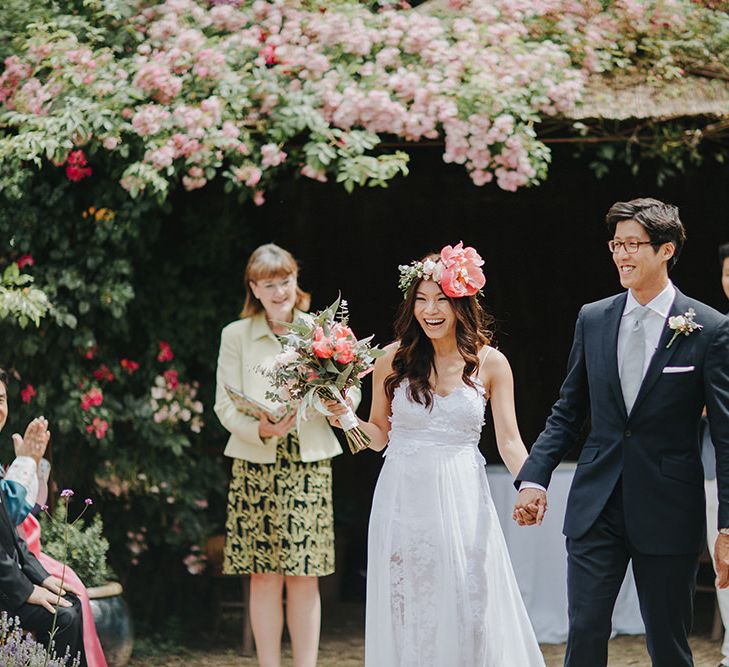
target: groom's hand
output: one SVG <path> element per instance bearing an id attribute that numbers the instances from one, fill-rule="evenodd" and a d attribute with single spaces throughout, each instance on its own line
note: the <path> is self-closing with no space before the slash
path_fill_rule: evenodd
<path id="1" fill-rule="evenodd" d="M 519 492 L 512 517 L 519 525 L 540 525 L 547 510 L 547 497 L 545 492 L 540 489 L 530 488 L 525 488 Z"/>
<path id="2" fill-rule="evenodd" d="M 717 575 L 716 582 L 716 586 L 721 589 L 729 587 L 729 535 L 719 534 L 716 541 L 714 552 L 715 564 Z"/>

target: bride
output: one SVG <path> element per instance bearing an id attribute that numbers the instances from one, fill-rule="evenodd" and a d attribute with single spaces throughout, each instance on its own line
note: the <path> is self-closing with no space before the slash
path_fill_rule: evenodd
<path id="1" fill-rule="evenodd" d="M 489 345 L 488 319 L 477 298 L 485 281 L 478 252 L 459 244 L 400 269 L 400 286 L 405 296 L 395 323 L 397 339 L 376 362 L 373 378 L 373 398 L 370 419 L 359 423 L 371 439 L 371 449 L 387 451 L 374 495 L 369 526 L 365 654 L 366 667 L 544 667 L 544 662 L 518 589 L 485 474 L 485 462 L 478 449 L 486 402 L 490 399 L 499 451 L 511 474 L 516 475 L 527 456 L 516 422 L 511 367 L 503 354 Z M 343 406 L 327 405 L 338 416 Z"/>

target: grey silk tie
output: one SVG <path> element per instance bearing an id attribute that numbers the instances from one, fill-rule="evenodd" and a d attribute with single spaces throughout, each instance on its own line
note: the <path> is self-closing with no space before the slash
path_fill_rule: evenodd
<path id="1" fill-rule="evenodd" d="M 627 335 L 625 350 L 622 361 L 620 376 L 621 386 L 627 412 L 629 414 L 634 404 L 642 383 L 645 360 L 645 333 L 644 320 L 651 310 L 639 305 L 635 310 L 635 316 L 634 323 Z"/>

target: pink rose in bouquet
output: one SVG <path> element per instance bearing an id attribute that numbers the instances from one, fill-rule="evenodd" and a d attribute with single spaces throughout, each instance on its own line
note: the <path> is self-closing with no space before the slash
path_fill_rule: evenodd
<path id="1" fill-rule="evenodd" d="M 335 347 L 335 353 L 334 357 L 336 361 L 347 365 L 355 359 L 354 343 L 347 339 L 343 339 L 338 341 Z"/>
<path id="2" fill-rule="evenodd" d="M 334 353 L 334 347 L 333 342 L 330 337 L 325 336 L 322 327 L 318 327 L 314 333 L 314 340 L 312 344 L 312 350 L 317 357 L 321 359 L 327 359 L 332 357 Z"/>

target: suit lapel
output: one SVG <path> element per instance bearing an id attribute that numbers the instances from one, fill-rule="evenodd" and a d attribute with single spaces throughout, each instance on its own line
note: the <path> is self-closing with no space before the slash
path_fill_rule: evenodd
<path id="1" fill-rule="evenodd" d="M 634 414 L 655 383 L 661 375 L 663 370 L 686 336 L 681 335 L 676 338 L 669 348 L 668 345 L 674 333 L 668 326 L 667 318 L 656 350 L 652 358 L 630 414 Z M 669 318 L 685 313 L 691 305 L 680 291 L 676 288 L 676 296 L 669 312 Z"/>
<path id="2" fill-rule="evenodd" d="M 628 417 L 625 411 L 625 403 L 620 382 L 617 358 L 617 345 L 619 328 L 627 297 L 627 292 L 612 300 L 604 312 L 605 324 L 603 331 L 603 350 L 607 381 L 613 392 L 617 403 L 624 416 Z"/>

